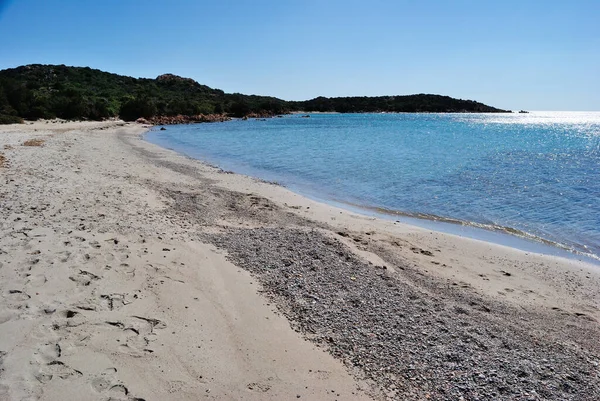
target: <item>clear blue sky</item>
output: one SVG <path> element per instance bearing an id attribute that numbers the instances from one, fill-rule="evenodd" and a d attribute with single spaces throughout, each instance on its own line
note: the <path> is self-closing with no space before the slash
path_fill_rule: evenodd
<path id="1" fill-rule="evenodd" d="M 196 79 L 201 83 L 230 92 L 270 95 L 290 100 L 301 100 L 320 96 L 379 95 L 434 93 L 476 100 L 502 108 L 540 110 L 600 110 L 600 0 L 442 1 L 412 0 L 291 0 L 205 1 L 111 0 L 95 1 L 73 0 L 0 0 L 0 69 L 33 63 L 85 66 L 137 77 L 152 77 L 168 72 Z"/>

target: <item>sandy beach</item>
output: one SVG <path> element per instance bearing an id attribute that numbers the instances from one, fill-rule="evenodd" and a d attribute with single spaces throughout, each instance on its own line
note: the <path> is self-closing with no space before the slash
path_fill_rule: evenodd
<path id="1" fill-rule="evenodd" d="M 0 127 L 0 400 L 9 400 L 360 400 L 379 399 L 488 400 L 595 400 L 600 399 L 600 268 L 585 262 L 542 255 L 362 215 L 311 200 L 273 184 L 221 170 L 144 141 L 142 134 L 150 127 L 122 122 L 39 122 Z"/>

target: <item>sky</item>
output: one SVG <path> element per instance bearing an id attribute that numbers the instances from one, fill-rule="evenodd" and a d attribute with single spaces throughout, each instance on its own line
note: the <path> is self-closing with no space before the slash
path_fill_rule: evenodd
<path id="1" fill-rule="evenodd" d="M 152 78 L 164 73 L 173 73 L 225 91 L 274 96 L 288 100 L 303 100 L 321 96 L 365 96 L 431 93 L 478 101 L 504 109 L 600 111 L 600 0 L 505 0 L 501 1 L 461 0 L 434 1 L 430 0 L 236 0 L 180 0 L 176 1 L 138 0 L 0 0 L 0 69 L 35 63 L 86 66 L 129 76 Z"/>

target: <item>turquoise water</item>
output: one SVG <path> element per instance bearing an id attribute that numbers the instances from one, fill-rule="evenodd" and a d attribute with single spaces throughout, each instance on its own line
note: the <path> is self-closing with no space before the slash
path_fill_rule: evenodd
<path id="1" fill-rule="evenodd" d="M 494 230 L 500 230 L 552 243 L 596 258 L 600 258 L 600 113 L 533 112 L 529 114 L 313 114 L 309 119 L 294 115 L 260 121 L 233 121 L 225 123 L 172 126 L 165 131 L 152 131 L 146 136 L 149 141 L 215 164 L 225 169 L 279 182 L 294 190 L 314 197 L 388 212 L 432 219 L 449 219 Z"/>

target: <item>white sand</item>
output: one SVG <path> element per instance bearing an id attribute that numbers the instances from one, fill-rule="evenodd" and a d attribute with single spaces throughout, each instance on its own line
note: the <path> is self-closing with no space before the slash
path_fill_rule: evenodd
<path id="1" fill-rule="evenodd" d="M 368 383 L 357 382 L 339 361 L 300 337 L 265 299 L 249 274 L 228 262 L 222 252 L 197 241 L 190 227 L 168 212 L 171 200 L 160 192 L 160 186 L 202 186 L 205 179 L 214 180 L 220 187 L 268 198 L 286 211 L 331 225 L 330 235 L 339 237 L 366 260 L 395 269 L 373 249 L 389 253 L 426 274 L 447 279 L 448 283 L 527 308 L 557 309 L 557 313 L 579 313 L 600 320 L 599 268 L 582 262 L 524 252 L 514 249 L 360 215 L 306 199 L 285 189 L 236 174 L 227 174 L 141 140 L 142 126 L 115 122 L 91 123 L 38 123 L 0 127 L 0 152 L 7 159 L 0 171 L 0 400 L 115 400 L 279 399 L 342 400 L 367 399 Z M 202 178 L 149 162 L 148 155 L 195 170 Z M 22 147 L 23 141 L 35 138 L 46 140 L 42 147 Z M 223 221 L 222 225 L 243 224 Z"/>

